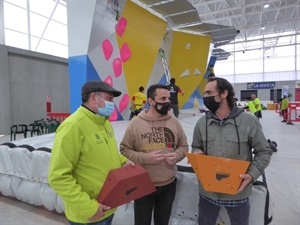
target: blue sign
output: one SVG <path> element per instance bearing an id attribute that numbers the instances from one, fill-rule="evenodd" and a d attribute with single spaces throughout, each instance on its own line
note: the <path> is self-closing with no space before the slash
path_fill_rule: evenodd
<path id="1" fill-rule="evenodd" d="M 275 82 L 256 82 L 252 83 L 247 83 L 247 89 L 271 89 L 275 88 Z"/>

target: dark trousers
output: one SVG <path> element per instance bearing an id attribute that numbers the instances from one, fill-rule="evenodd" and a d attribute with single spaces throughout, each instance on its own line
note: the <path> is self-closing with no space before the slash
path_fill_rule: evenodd
<path id="1" fill-rule="evenodd" d="M 198 224 L 201 225 L 214 225 L 216 224 L 220 209 L 220 206 L 218 206 L 212 203 L 205 199 L 200 196 L 199 199 L 199 205 Z M 232 225 L 249 225 L 249 218 L 250 208 L 249 201 L 248 201 L 244 203 L 243 203 L 236 207 L 225 207 L 227 211 L 231 224 Z"/>
<path id="2" fill-rule="evenodd" d="M 171 104 L 170 109 L 172 108 L 173 110 L 174 115 L 177 119 L 179 115 L 179 109 L 178 104 Z"/>
<path id="3" fill-rule="evenodd" d="M 135 225 L 150 225 L 152 217 L 152 210 L 153 212 L 154 224 L 157 225 L 168 225 L 168 224 L 172 209 L 172 205 L 175 197 L 176 189 L 176 180 L 169 184 L 164 186 L 156 187 L 156 192 L 150 194 L 139 199 L 134 201 L 134 213 Z"/>
<path id="4" fill-rule="evenodd" d="M 132 120 L 133 117 L 138 115 L 142 110 L 142 108 L 132 111 L 129 117 L 129 120 Z"/>
<path id="5" fill-rule="evenodd" d="M 288 113 L 288 109 L 286 109 L 282 110 L 282 112 L 283 120 L 287 120 Z"/>
<path id="6" fill-rule="evenodd" d="M 255 116 L 259 119 L 261 118 L 262 120 L 262 114 L 260 109 L 259 111 L 255 112 Z"/>

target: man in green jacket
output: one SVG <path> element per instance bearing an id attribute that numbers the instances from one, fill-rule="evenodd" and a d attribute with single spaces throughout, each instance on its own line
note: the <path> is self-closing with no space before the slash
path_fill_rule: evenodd
<path id="1" fill-rule="evenodd" d="M 200 118 L 195 125 L 192 144 L 192 152 L 195 154 L 201 154 L 232 159 L 250 161 L 250 166 L 245 174 L 239 174 L 242 181 L 240 187 L 234 195 L 225 194 L 206 191 L 201 183 L 199 183 L 199 193 L 200 191 L 198 222 L 202 225 L 212 225 L 216 224 L 217 219 L 221 205 L 225 207 L 232 225 L 249 225 L 249 213 L 250 211 L 249 198 L 252 188 L 252 184 L 264 171 L 271 159 L 272 151 L 264 135 L 260 124 L 257 118 L 248 113 L 244 113 L 242 109 L 237 108 L 234 103 L 234 91 L 232 85 L 226 80 L 222 78 L 211 78 L 208 82 L 205 88 L 203 100 L 204 104 L 209 110 L 206 115 Z M 251 151 L 252 147 L 256 151 Z"/>
<path id="2" fill-rule="evenodd" d="M 247 106 L 245 107 L 244 108 L 244 109 L 248 109 L 253 115 L 256 115 L 257 110 L 256 109 L 251 98 L 252 97 L 248 97 L 246 101 L 247 102 Z"/>
<path id="3" fill-rule="evenodd" d="M 64 201 L 65 211 L 66 216 L 71 225 L 87 224 L 91 223 L 94 225 L 111 225 L 115 210 L 96 201 L 97 197 L 110 171 L 128 165 L 135 165 L 119 153 L 112 126 L 108 120 L 115 107 L 113 101 L 114 97 L 120 96 L 121 92 L 115 89 L 106 83 L 101 81 L 88 81 L 82 87 L 81 93 L 82 99 L 82 105 L 58 127 L 52 149 L 48 179 L 50 185 Z"/>
<path id="4" fill-rule="evenodd" d="M 260 100 L 255 94 L 251 94 L 251 97 L 254 105 L 256 109 L 256 111 L 255 115 L 256 115 L 258 119 L 262 119 L 262 111 L 261 113 L 262 108 Z"/>

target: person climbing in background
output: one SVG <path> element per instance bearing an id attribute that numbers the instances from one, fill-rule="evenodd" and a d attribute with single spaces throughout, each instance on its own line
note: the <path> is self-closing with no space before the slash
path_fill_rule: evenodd
<path id="1" fill-rule="evenodd" d="M 176 80 L 175 78 L 171 78 L 170 80 L 170 84 L 167 86 L 170 93 L 171 107 L 169 107 L 173 109 L 174 115 L 177 119 L 179 115 L 178 98 L 178 93 L 180 93 L 183 97 L 184 93 L 183 90 L 175 84 Z"/>
<path id="2" fill-rule="evenodd" d="M 132 110 L 130 114 L 129 119 L 130 120 L 135 116 L 136 116 L 145 108 L 146 102 L 146 97 L 144 93 L 144 87 L 142 86 L 139 87 L 139 92 L 137 92 L 133 95 L 131 103 L 131 110 Z"/>
<path id="3" fill-rule="evenodd" d="M 287 122 L 288 110 L 289 100 L 287 95 L 284 95 L 283 100 L 281 102 L 281 113 L 282 111 L 283 120 L 280 122 Z"/>

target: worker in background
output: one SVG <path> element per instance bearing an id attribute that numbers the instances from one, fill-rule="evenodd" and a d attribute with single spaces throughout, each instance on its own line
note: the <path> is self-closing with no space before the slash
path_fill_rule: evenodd
<path id="1" fill-rule="evenodd" d="M 246 99 L 247 105 L 248 106 L 242 107 L 247 110 L 248 110 L 254 115 L 256 115 L 257 110 L 254 105 L 251 97 L 249 97 Z"/>
<path id="2" fill-rule="evenodd" d="M 178 86 L 175 84 L 176 80 L 175 78 L 171 78 L 170 80 L 170 84 L 167 87 L 170 93 L 171 107 L 169 107 L 173 109 L 174 115 L 177 119 L 179 115 L 178 97 L 178 93 L 180 93 L 183 97 L 184 93 L 183 90 Z"/>
<path id="3" fill-rule="evenodd" d="M 131 102 L 131 113 L 129 117 L 129 121 L 130 120 L 135 116 L 136 116 L 145 108 L 146 102 L 146 97 L 144 93 L 144 87 L 142 86 L 139 87 L 139 92 L 136 92 L 133 96 Z"/>
<path id="4" fill-rule="evenodd" d="M 254 105 L 257 111 L 255 114 L 259 120 L 261 118 L 262 120 L 262 116 L 261 109 L 262 109 L 260 99 L 258 98 L 257 97 L 255 94 L 251 94 L 251 97 Z"/>
<path id="5" fill-rule="evenodd" d="M 287 95 L 284 95 L 283 100 L 281 102 L 281 113 L 282 111 L 283 120 L 280 122 L 287 122 L 288 110 L 289 100 Z"/>

